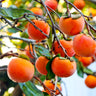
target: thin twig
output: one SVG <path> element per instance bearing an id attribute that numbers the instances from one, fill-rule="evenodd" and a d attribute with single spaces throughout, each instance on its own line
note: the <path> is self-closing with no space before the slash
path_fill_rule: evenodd
<path id="1" fill-rule="evenodd" d="M 64 33 L 62 32 L 57 24 L 55 24 L 55 28 L 63 35 L 64 40 L 68 39 L 66 38 Z"/>
<path id="2" fill-rule="evenodd" d="M 83 16 L 89 19 L 92 19 L 94 17 L 92 16 L 87 16 L 83 14 Z"/>
<path id="3" fill-rule="evenodd" d="M 3 17 L 0 18 L 2 21 L 2 19 L 6 22 L 4 23 L 8 23 L 11 27 L 16 29 L 17 30 L 21 32 L 24 32 L 22 30 L 12 25 L 15 25 L 13 24 L 5 18 Z"/>
<path id="4" fill-rule="evenodd" d="M 56 14 L 59 19 L 61 17 L 55 12 L 57 11 L 55 11 L 51 8 L 49 6 L 45 6 L 48 8 Z"/>
<path id="5" fill-rule="evenodd" d="M 0 59 L 5 58 L 3 57 L 11 56 L 18 57 L 18 53 L 13 53 L 13 51 L 10 51 L 5 53 L 1 55 L 0 54 Z"/>
<path id="6" fill-rule="evenodd" d="M 67 8 L 68 17 L 72 16 L 71 15 L 70 11 L 69 10 L 69 3 L 68 5 L 67 0 L 63 0 L 66 2 Z"/>
<path id="7" fill-rule="evenodd" d="M 32 13 L 25 13 L 24 15 L 18 18 L 14 19 L 15 20 L 19 20 L 25 18 L 25 15 L 27 17 L 31 15 L 32 15 L 39 18 L 44 19 L 42 20 L 46 21 L 46 17 L 43 17 L 43 16 Z"/>
<path id="8" fill-rule="evenodd" d="M 36 42 L 34 40 L 30 39 L 23 38 L 10 36 L 6 35 L 0 35 L 0 38 L 2 38 L 6 37 L 10 39 L 12 39 L 21 40 L 25 42 L 34 44 Z"/>
<path id="9" fill-rule="evenodd" d="M 54 91 L 50 89 L 46 86 L 45 85 L 37 76 L 33 76 L 33 78 L 34 78 L 38 81 L 39 81 L 42 86 L 43 86 L 44 90 L 48 90 L 50 92 L 51 96 L 54 96 L 52 95 L 56 96 L 54 93 Z"/>
<path id="10" fill-rule="evenodd" d="M 85 21 L 88 32 L 88 33 L 94 40 L 95 38 L 91 32 L 89 25 L 88 25 Z"/>
<path id="11" fill-rule="evenodd" d="M 9 25 L 7 24 L 3 26 L 0 28 L 0 30 L 1 30 L 7 26 Z"/>

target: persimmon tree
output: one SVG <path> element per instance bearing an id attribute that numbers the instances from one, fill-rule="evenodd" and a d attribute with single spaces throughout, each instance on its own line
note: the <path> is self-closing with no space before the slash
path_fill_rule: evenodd
<path id="1" fill-rule="evenodd" d="M 73 75 L 76 70 L 78 75 L 83 78 L 85 73 L 88 76 L 85 81 L 85 84 L 90 88 L 95 88 L 96 86 L 96 72 L 94 72 L 88 68 L 86 67 L 96 60 L 96 33 L 95 24 L 93 20 L 94 16 L 94 12 L 92 11 L 87 14 L 86 13 L 85 9 L 90 10 L 88 7 L 92 8 L 94 11 L 96 7 L 95 5 L 96 3 L 94 0 L 63 0 L 63 4 L 60 0 L 20 0 L 14 1 L 16 0 L 10 0 L 7 7 L 2 6 L 3 3 L 3 5 L 8 1 L 4 0 L 0 0 L 0 59 L 6 58 L 15 57 L 15 59 L 12 59 L 8 65 L 9 66 L 0 67 L 0 76 L 3 76 L 0 80 L 4 83 L 5 82 L 9 83 L 8 85 L 4 84 L 8 87 L 4 89 L 5 90 L 12 86 L 15 86 L 15 90 L 13 91 L 12 96 L 20 96 L 20 94 L 24 94 L 27 96 L 56 96 L 58 95 L 63 96 L 61 85 L 60 86 L 62 77 L 66 78 Z M 17 47 L 14 47 L 18 50 L 15 54 L 12 50 L 5 53 L 2 52 L 3 48 L 2 47 L 4 46 L 10 48 L 7 44 L 3 42 L 4 37 L 5 38 L 9 38 L 11 43 Z M 36 86 L 37 85 L 42 86 L 44 90 L 39 90 Z M 2 85 L 0 95 L 4 94 L 3 87 Z M 19 37 L 15 36 L 12 35 L 17 33 L 21 34 L 20 35 Z M 19 43 L 15 41 L 13 41 L 18 39 Z M 74 9 L 74 11 L 71 10 Z"/>

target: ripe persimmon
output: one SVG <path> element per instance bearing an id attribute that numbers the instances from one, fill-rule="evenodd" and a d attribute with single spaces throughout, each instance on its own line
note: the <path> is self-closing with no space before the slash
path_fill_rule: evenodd
<path id="1" fill-rule="evenodd" d="M 87 87 L 91 88 L 95 88 L 96 86 L 96 77 L 91 75 L 88 75 L 86 79 L 85 78 L 85 83 Z"/>
<path id="2" fill-rule="evenodd" d="M 45 0 L 45 5 L 53 9 L 54 10 L 56 10 L 58 5 L 58 2 L 55 0 Z M 51 11 L 49 8 L 47 9 L 50 11 Z"/>
<path id="3" fill-rule="evenodd" d="M 47 37 L 37 29 L 30 23 L 28 25 L 28 33 L 30 38 L 34 40 L 40 41 L 45 39 Z M 44 21 L 40 20 L 32 20 L 32 23 L 33 21 L 35 25 L 40 29 L 47 35 L 49 35 L 50 29 L 49 25 Z"/>
<path id="4" fill-rule="evenodd" d="M 44 75 L 47 75 L 47 71 L 46 66 L 49 60 L 45 57 L 44 56 L 40 56 L 36 61 L 35 64 L 36 68 L 38 71 L 40 73 Z"/>
<path id="5" fill-rule="evenodd" d="M 39 15 L 43 15 L 43 13 L 42 9 L 37 7 L 34 7 L 29 10 L 31 11 L 35 14 Z"/>
<path id="6" fill-rule="evenodd" d="M 45 80 L 44 83 L 46 87 L 52 90 L 54 90 L 55 86 L 51 81 L 52 80 Z M 57 84 L 57 86 L 61 92 L 62 89 L 60 85 L 61 84 Z M 55 93 L 56 95 L 60 94 L 58 90 L 57 88 Z M 47 89 L 43 91 L 47 92 L 49 95 L 50 93 L 51 92 Z"/>
<path id="7" fill-rule="evenodd" d="M 71 57 L 75 55 L 75 52 L 73 48 L 73 41 L 72 40 L 70 41 L 64 40 L 60 40 L 60 42 L 62 46 L 63 48 L 64 46 L 65 51 L 66 49 L 67 55 Z M 65 56 L 65 54 L 63 50 L 59 45 L 57 41 L 55 41 L 53 46 L 54 48 L 54 52 L 56 55 L 59 54 L 63 57 Z"/>
<path id="8" fill-rule="evenodd" d="M 96 51 L 96 44 L 95 39 L 94 41 L 91 37 L 84 35 L 86 34 L 80 34 L 76 35 L 73 41 L 73 46 L 74 50 L 78 56 L 86 57 L 90 57 L 94 55 Z"/>
<path id="9" fill-rule="evenodd" d="M 74 0 L 73 4 L 77 7 L 77 8 L 82 10 L 85 6 L 85 1 L 83 0 Z"/>
<path id="10" fill-rule="evenodd" d="M 77 18 L 68 17 L 68 18 L 62 16 L 61 18 L 60 16 L 59 24 L 60 30 L 66 34 L 70 36 L 72 36 L 78 34 L 83 31 L 85 23 L 83 18 L 84 17 L 80 16 Z M 74 14 L 74 16 L 75 16 L 75 15 Z"/>
<path id="11" fill-rule="evenodd" d="M 76 70 L 76 62 L 75 61 L 71 61 L 67 59 L 61 59 L 58 57 L 56 57 L 52 62 L 52 63 L 51 67 L 54 74 L 60 77 L 68 77 L 72 75 Z"/>
<path id="12" fill-rule="evenodd" d="M 29 58 L 34 58 L 32 55 L 35 55 L 33 54 L 33 49 L 32 49 L 32 46 L 30 46 L 30 49 L 28 45 L 25 47 L 25 52 L 27 56 L 28 56 Z M 32 55 L 31 55 L 32 54 Z"/>
<path id="13" fill-rule="evenodd" d="M 87 67 L 88 66 L 94 61 L 93 58 L 94 57 L 87 57 L 75 56 L 81 63 L 82 61 L 83 66 Z"/>
<path id="14" fill-rule="evenodd" d="M 32 78 L 34 74 L 34 67 L 30 61 L 20 58 L 15 58 L 11 60 L 8 66 L 7 71 L 8 76 L 12 81 L 17 82 L 26 82 L 32 79 Z"/>

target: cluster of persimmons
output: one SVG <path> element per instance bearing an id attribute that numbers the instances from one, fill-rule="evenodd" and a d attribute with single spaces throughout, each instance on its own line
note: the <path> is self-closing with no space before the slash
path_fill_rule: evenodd
<path id="1" fill-rule="evenodd" d="M 96 43 L 91 36 L 87 36 L 86 34 L 80 32 L 82 32 L 83 31 L 85 23 L 84 18 L 83 16 L 77 14 L 73 14 L 69 17 L 67 17 L 61 16 L 59 22 L 59 27 L 61 31 L 65 34 L 69 36 L 74 36 L 74 39 L 66 40 L 59 40 L 62 46 L 62 47 L 60 47 L 60 45 L 56 39 L 53 43 L 53 52 L 51 52 L 55 55 L 60 54 L 61 56 L 61 57 L 55 57 L 52 62 L 51 67 L 52 72 L 57 76 L 62 77 L 68 77 L 72 75 L 76 70 L 76 62 L 67 58 L 64 58 L 66 55 L 66 53 L 68 57 L 72 57 L 74 56 L 86 67 L 92 63 L 94 61 L 93 58 L 96 54 Z M 10 61 L 7 72 L 8 72 L 8 74 L 9 78 L 16 82 L 25 82 L 32 79 L 32 78 L 34 74 L 34 66 L 30 61 L 20 58 L 15 58 Z M 30 38 L 39 42 L 47 38 L 43 33 L 44 33 L 47 35 L 51 34 L 50 33 L 50 28 L 49 24 L 42 20 L 33 19 L 32 21 L 40 30 L 39 30 L 30 23 L 29 22 L 27 26 L 28 30 L 28 34 Z M 50 59 L 44 56 L 39 56 L 41 57 L 38 57 L 35 63 L 35 68 L 36 66 L 37 71 L 43 75 L 47 75 L 48 72 L 47 71 L 46 67 Z M 90 75 L 86 78 L 85 83 L 88 87 L 92 88 L 96 87 L 96 77 L 91 75 Z M 45 0 L 45 5 L 48 6 L 54 10 L 56 10 L 58 4 L 56 0 Z M 33 54 L 32 46 L 26 46 L 25 51 L 26 55 L 31 58 L 35 58 L 31 55 Z M 79 9 L 81 9 L 85 6 L 85 2 L 83 0 L 76 0 L 74 2 L 75 7 L 76 6 L 78 6 Z M 43 15 L 43 13 L 42 9 L 35 7 L 30 10 L 33 12 L 33 13 L 39 15 Z M 45 80 L 44 83 L 49 89 L 54 89 L 54 84 L 50 81 L 52 80 Z M 80 4 L 77 4 L 78 2 L 79 1 L 83 4 L 82 5 L 81 7 Z M 57 83 L 58 88 L 61 90 L 60 84 L 59 86 Z M 47 90 L 44 90 L 49 94 L 51 93 Z M 59 93 L 57 89 L 56 92 L 57 95 Z M 64 47 L 65 51 L 61 48 Z M 41 33 L 40 29 L 41 30 L 43 31 Z M 50 9 L 47 10 L 51 11 Z M 31 50 L 31 54 L 30 52 Z"/>

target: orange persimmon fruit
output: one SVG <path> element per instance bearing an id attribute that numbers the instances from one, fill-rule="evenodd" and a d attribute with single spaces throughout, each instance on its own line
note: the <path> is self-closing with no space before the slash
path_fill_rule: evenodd
<path id="1" fill-rule="evenodd" d="M 37 7 L 34 7 L 29 10 L 31 11 L 35 14 L 39 15 L 43 15 L 43 13 L 42 9 Z"/>
<path id="2" fill-rule="evenodd" d="M 30 23 L 28 25 L 28 34 L 31 39 L 39 41 L 46 39 L 47 37 L 43 34 L 44 33 L 47 35 L 49 35 L 50 29 L 49 25 L 47 25 L 49 24 L 44 21 L 40 20 L 32 20 L 32 21 L 35 25 L 36 26 L 41 30 L 44 32 L 42 33 L 41 34 L 41 31 L 40 31 L 36 28 Z"/>
<path id="3" fill-rule="evenodd" d="M 87 67 L 88 66 L 94 61 L 93 58 L 94 57 L 87 57 L 75 56 L 81 63 L 82 61 L 83 66 Z"/>
<path id="4" fill-rule="evenodd" d="M 63 17 L 63 16 L 61 16 L 59 21 L 59 26 L 61 31 L 65 33 L 66 35 L 72 36 L 78 34 L 83 31 L 84 28 L 85 22 L 82 16 L 79 16 L 78 14 L 77 15 L 74 15 L 74 16 L 76 16 L 76 18 L 75 17 L 73 18 L 73 17 L 69 17 L 67 18 L 67 17 Z M 72 16 L 73 16 L 73 15 Z M 77 18 L 78 17 L 78 18 Z"/>
<path id="5" fill-rule="evenodd" d="M 92 57 L 96 52 L 96 44 L 95 40 L 94 40 L 89 36 L 84 35 L 86 34 L 79 34 L 77 35 L 76 35 L 73 41 L 73 47 L 75 52 L 78 56 L 87 57 Z"/>
<path id="6" fill-rule="evenodd" d="M 73 4 L 77 7 L 77 8 L 82 10 L 85 6 L 85 1 L 83 0 L 74 0 Z"/>
<path id="7" fill-rule="evenodd" d="M 45 0 L 45 5 L 49 7 L 54 10 L 56 10 L 58 5 L 58 2 L 55 0 Z M 50 11 L 51 11 L 49 8 L 47 9 Z"/>
<path id="8" fill-rule="evenodd" d="M 46 66 L 49 60 L 45 57 L 43 56 L 41 56 L 36 60 L 35 65 L 38 72 L 44 75 L 47 75 L 47 71 Z"/>
<path id="9" fill-rule="evenodd" d="M 76 70 L 76 62 L 75 61 L 71 61 L 68 59 L 62 59 L 58 57 L 56 57 L 52 62 L 51 68 L 54 74 L 60 77 L 68 77 L 72 75 L 73 75 L 73 74 Z"/>
<path id="10" fill-rule="evenodd" d="M 67 55 L 71 57 L 75 55 L 75 52 L 73 48 L 73 41 L 71 39 L 70 41 L 64 40 L 60 40 L 60 42 L 62 46 L 66 51 Z M 54 49 L 55 50 L 53 50 L 56 55 L 59 54 L 63 57 L 65 56 L 65 54 L 63 50 L 59 45 L 57 41 L 55 41 L 53 45 Z"/>
<path id="11" fill-rule="evenodd" d="M 21 81 L 21 83 L 26 82 L 32 79 L 32 78 L 34 74 L 34 68 L 33 64 L 29 61 L 21 58 L 15 58 L 11 60 L 8 66 L 7 71 L 8 76 L 12 81 L 20 83 Z"/>
<path id="12" fill-rule="evenodd" d="M 96 86 L 96 77 L 91 75 L 88 75 L 86 79 L 85 78 L 85 83 L 87 87 L 91 88 L 95 88 Z"/>

